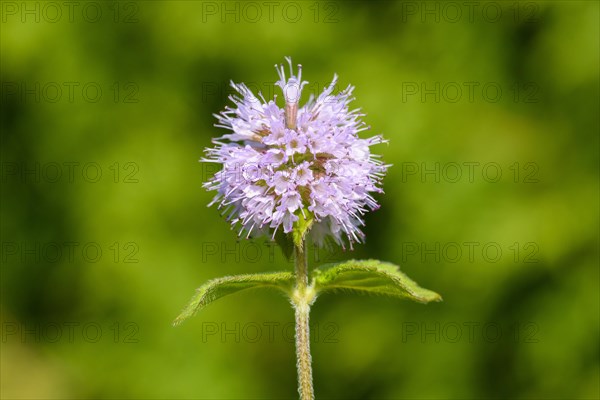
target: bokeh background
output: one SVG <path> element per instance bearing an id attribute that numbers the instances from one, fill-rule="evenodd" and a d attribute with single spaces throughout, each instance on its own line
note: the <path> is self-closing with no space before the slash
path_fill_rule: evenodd
<path id="1" fill-rule="evenodd" d="M 297 397 L 294 350 L 291 338 L 292 311 L 286 299 L 274 292 L 243 292 L 217 302 L 178 329 L 169 324 L 201 283 L 222 275 L 288 269 L 293 267 L 268 241 L 239 241 L 215 209 L 205 207 L 213 196 L 200 186 L 214 170 L 198 162 L 212 138 L 221 134 L 212 115 L 228 104 L 230 78 L 272 96 L 277 78 L 273 65 L 288 55 L 303 65 L 308 92 L 322 89 L 337 71 L 341 86 L 356 85 L 354 106 L 363 108 L 372 133 L 383 133 L 391 143 L 374 148 L 392 166 L 385 180 L 381 209 L 367 216 L 367 242 L 351 251 L 311 251 L 310 264 L 370 256 L 395 263 L 423 286 L 443 294 L 444 302 L 427 305 L 350 294 L 328 295 L 319 298 L 312 312 L 314 376 L 318 399 L 465 399 L 474 398 L 599 399 L 599 281 L 598 270 L 599 2 L 402 2 L 398 1 L 290 2 L 203 2 L 199 1 L 67 2 L 3 1 L 1 30 L 2 136 L 1 398 L 78 399 L 291 399 Z"/>

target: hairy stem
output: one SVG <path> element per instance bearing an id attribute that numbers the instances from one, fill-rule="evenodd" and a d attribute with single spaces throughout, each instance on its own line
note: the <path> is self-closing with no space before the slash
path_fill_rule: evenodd
<path id="1" fill-rule="evenodd" d="M 306 253 L 306 245 L 303 239 L 300 246 L 294 245 L 295 255 L 295 262 L 296 284 L 296 289 L 302 292 L 302 293 L 306 292 L 308 284 L 308 271 Z"/>
<path id="2" fill-rule="evenodd" d="M 310 307 L 314 299 L 314 291 L 308 285 L 308 272 L 306 256 L 306 247 L 303 240 L 301 246 L 295 246 L 296 278 L 296 286 L 292 300 L 295 308 L 296 335 L 295 333 L 299 392 L 301 400 L 314 400 L 314 393 L 312 379 L 312 369 L 311 364 L 309 318 Z"/>

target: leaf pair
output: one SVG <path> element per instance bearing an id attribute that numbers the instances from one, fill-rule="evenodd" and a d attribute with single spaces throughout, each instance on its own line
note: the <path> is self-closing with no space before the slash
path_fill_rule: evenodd
<path id="1" fill-rule="evenodd" d="M 402 273 L 396 265 L 376 260 L 351 260 L 340 263 L 326 265 L 313 271 L 311 285 L 317 295 L 325 292 L 339 290 L 349 290 L 361 293 L 384 295 L 393 297 L 410 299 L 422 303 L 442 300 L 440 295 L 432 291 L 422 288 L 418 284 Z M 275 288 L 291 296 L 293 291 L 296 277 L 292 272 L 276 272 L 274 273 L 251 274 L 223 277 L 212 280 L 199 287 L 188 305 L 176 319 L 173 324 L 178 325 L 212 302 L 227 295 L 251 288 Z"/>

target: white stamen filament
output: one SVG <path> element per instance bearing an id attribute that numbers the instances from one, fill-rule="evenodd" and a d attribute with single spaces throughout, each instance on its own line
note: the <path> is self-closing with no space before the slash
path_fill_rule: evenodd
<path id="1" fill-rule="evenodd" d="M 285 108 L 285 117 L 286 127 L 289 129 L 295 129 L 296 127 L 297 115 L 298 107 L 298 103 L 286 103 Z"/>

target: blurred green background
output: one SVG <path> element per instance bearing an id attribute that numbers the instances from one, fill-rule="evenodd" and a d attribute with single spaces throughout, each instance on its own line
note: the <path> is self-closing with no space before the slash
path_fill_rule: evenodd
<path id="1" fill-rule="evenodd" d="M 311 265 L 326 261 L 371 257 L 396 263 L 423 286 L 443 294 L 445 302 L 427 305 L 341 293 L 320 297 L 312 311 L 314 379 L 318 399 L 460 399 L 476 398 L 599 399 L 599 281 L 598 270 L 599 2 L 325 2 L 211 2 L 189 1 L 98 2 L 3 2 L 1 31 L 2 137 L 1 398 L 268 399 L 297 397 L 295 362 L 291 333 L 292 311 L 286 299 L 274 292 L 244 292 L 221 300 L 178 329 L 169 324 L 201 283 L 218 276 L 293 268 L 267 241 L 241 242 L 215 209 L 205 207 L 213 196 L 200 186 L 215 169 L 197 162 L 212 138 L 222 134 L 212 115 L 228 104 L 230 78 L 271 95 L 277 78 L 273 65 L 289 55 L 304 66 L 305 93 L 322 89 L 337 71 L 341 86 L 356 85 L 354 106 L 363 108 L 373 133 L 383 133 L 390 143 L 373 149 L 393 165 L 385 179 L 381 210 L 367 215 L 367 242 L 351 252 L 311 252 Z"/>

